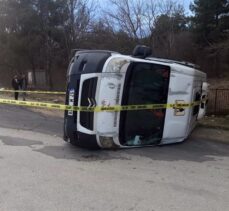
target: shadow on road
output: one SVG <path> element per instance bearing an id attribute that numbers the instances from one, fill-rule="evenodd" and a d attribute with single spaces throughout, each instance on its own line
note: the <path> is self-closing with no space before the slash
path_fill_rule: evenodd
<path id="1" fill-rule="evenodd" d="M 137 155 L 144 157 L 147 157 L 153 160 L 176 161 L 182 160 L 196 162 L 215 161 L 213 160 L 219 159 L 216 157 L 224 157 L 224 156 L 228 157 L 229 155 L 229 145 L 212 141 L 204 140 L 199 140 L 192 138 L 182 143 L 177 144 L 167 145 L 152 148 L 136 149 L 127 151 L 128 154 L 132 154 Z"/>
<path id="2" fill-rule="evenodd" d="M 125 153 L 121 153 L 118 151 L 98 150 L 90 150 L 73 146 L 71 144 L 63 142 L 63 146 L 46 146 L 41 149 L 35 150 L 33 150 L 55 158 L 58 159 L 74 159 L 80 161 L 103 161 L 115 159 L 124 160 L 129 160 L 128 155 L 127 157 Z"/>
<path id="3" fill-rule="evenodd" d="M 30 140 L 28 139 L 18 138 L 7 136 L 0 136 L 0 140 L 6 145 L 17 146 L 27 146 L 31 147 L 33 145 L 43 145 L 43 142 L 39 141 Z"/>
<path id="4" fill-rule="evenodd" d="M 63 146 L 46 146 L 43 148 L 34 151 L 36 151 L 58 159 L 74 159 L 80 161 L 103 161 L 115 159 L 124 160 L 130 160 L 134 156 L 146 157 L 153 160 L 168 161 L 177 161 L 182 160 L 196 162 L 214 161 L 220 157 L 229 156 L 229 145 L 224 144 L 220 143 L 191 139 L 181 144 L 176 144 L 158 147 L 139 148 L 113 151 L 109 150 L 101 150 L 93 151 L 76 147 L 73 146 L 67 143 L 63 143 Z"/>

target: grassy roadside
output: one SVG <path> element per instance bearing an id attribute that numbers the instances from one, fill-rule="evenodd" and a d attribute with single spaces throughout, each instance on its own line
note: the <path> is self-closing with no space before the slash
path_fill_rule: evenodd
<path id="1" fill-rule="evenodd" d="M 49 103 L 64 104 L 65 102 L 65 95 L 56 95 L 38 94 L 27 94 L 26 99 L 26 101 L 41 102 Z M 54 117 L 58 117 L 63 118 L 64 116 L 64 111 L 60 110 L 51 109 L 47 109 L 31 107 L 27 107 L 29 110 L 40 113 L 40 114 Z M 6 99 L 10 99 L 14 100 L 14 94 L 12 93 L 1 93 L 0 96 L 0 98 Z M 22 98 L 20 94 L 19 96 L 19 100 L 22 100 Z"/>
<path id="2" fill-rule="evenodd" d="M 192 138 L 197 141 L 200 140 L 216 142 L 227 144 L 229 144 L 229 132 L 228 130 L 218 129 L 213 128 L 199 127 L 197 126 L 194 130 L 192 134 L 191 133 L 191 138 Z"/>
<path id="3" fill-rule="evenodd" d="M 198 126 L 201 127 L 216 129 L 228 130 L 229 132 L 229 115 L 224 117 L 222 116 L 217 116 L 211 115 L 213 116 L 207 116 L 200 121 L 199 120 Z"/>
<path id="4" fill-rule="evenodd" d="M 199 120 L 198 125 L 193 132 L 191 136 L 192 137 L 196 139 L 200 139 L 209 141 L 220 142 L 225 144 L 229 144 L 229 116 L 217 116 L 211 115 L 213 116 L 207 116 L 200 121 Z"/>
<path id="5" fill-rule="evenodd" d="M 29 101 L 48 102 L 46 103 L 56 103 L 63 104 L 65 101 L 65 95 L 46 94 L 30 94 L 30 93 L 26 95 L 26 100 Z M 14 100 L 14 94 L 12 93 L 0 93 L 0 98 L 10 99 Z M 22 98 L 21 94 L 19 94 L 19 98 L 17 99 L 22 100 Z"/>

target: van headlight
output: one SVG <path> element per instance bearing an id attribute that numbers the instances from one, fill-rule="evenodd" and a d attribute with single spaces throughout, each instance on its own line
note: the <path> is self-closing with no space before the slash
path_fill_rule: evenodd
<path id="1" fill-rule="evenodd" d="M 120 73 L 122 68 L 125 64 L 129 64 L 127 63 L 131 62 L 126 59 L 120 58 L 115 58 L 111 60 L 108 64 L 106 68 L 105 72 L 118 73 L 116 72 Z"/>
<path id="2" fill-rule="evenodd" d="M 115 146 L 113 139 L 113 137 L 111 137 L 99 136 L 100 143 L 103 148 L 114 148 Z"/>

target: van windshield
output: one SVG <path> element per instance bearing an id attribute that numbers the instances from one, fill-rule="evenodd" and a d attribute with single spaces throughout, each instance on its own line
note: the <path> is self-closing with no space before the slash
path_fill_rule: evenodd
<path id="1" fill-rule="evenodd" d="M 170 67 L 161 65 L 146 63 L 132 63 L 128 69 L 125 81 L 124 90 L 122 101 L 122 105 L 133 105 L 156 104 L 167 104 L 168 87 L 169 83 Z M 162 109 L 158 110 L 150 110 L 128 111 L 122 111 L 120 118 L 120 140 L 122 145 L 132 146 L 135 145 L 150 145 L 159 143 L 162 138 L 164 123 L 166 109 Z"/>

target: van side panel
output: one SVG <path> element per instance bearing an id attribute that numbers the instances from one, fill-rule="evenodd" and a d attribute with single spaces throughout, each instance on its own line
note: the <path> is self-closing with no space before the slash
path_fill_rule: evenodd
<path id="1" fill-rule="evenodd" d="M 186 108 L 182 111 L 181 109 L 181 112 L 176 112 L 177 110 L 171 108 L 167 110 L 165 119 L 165 123 L 163 137 L 161 144 L 169 144 L 171 143 L 180 142 L 184 140 L 186 136 L 186 132 L 189 126 L 188 121 L 189 123 L 189 116 L 191 109 L 192 108 Z M 188 103 L 192 101 L 192 96 L 193 80 L 193 76 L 181 74 L 182 73 L 171 72 L 169 89 L 168 98 L 168 103 L 174 104 L 175 103 Z"/>

